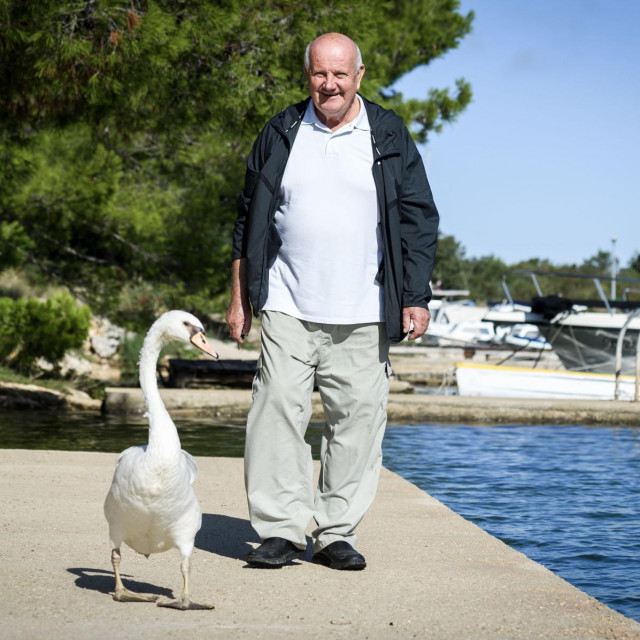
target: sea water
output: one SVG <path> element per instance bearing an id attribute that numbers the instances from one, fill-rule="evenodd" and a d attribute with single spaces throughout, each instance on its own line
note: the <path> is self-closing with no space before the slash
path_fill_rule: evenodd
<path id="1" fill-rule="evenodd" d="M 640 429 L 630 428 L 572 426 L 491 426 L 414 425 L 388 429 L 384 443 L 385 466 L 412 482 L 463 516 L 619 612 L 640 621 Z"/>
<path id="2" fill-rule="evenodd" d="M 409 480 L 469 520 L 623 614 L 640 621 L 640 428 L 565 426 L 463 426 L 430 424 L 426 425 L 389 425 L 383 444 L 385 466 Z M 140 418 L 78 414 L 21 412 L 0 414 L 0 447 L 118 452 L 131 445 L 145 443 L 147 434 L 146 422 Z M 201 418 L 176 420 L 183 447 L 194 455 L 235 457 L 243 455 L 244 425 L 216 424 Z M 314 455 L 318 456 L 321 427 L 313 424 L 307 433 Z"/>

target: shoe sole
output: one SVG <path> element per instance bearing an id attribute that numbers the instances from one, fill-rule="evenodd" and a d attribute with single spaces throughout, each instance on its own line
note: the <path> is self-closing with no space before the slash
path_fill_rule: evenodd
<path id="1" fill-rule="evenodd" d="M 284 555 L 273 559 L 265 558 L 259 558 L 248 556 L 246 561 L 248 565 L 264 568 L 279 568 L 288 564 L 295 558 L 297 557 L 300 552 L 291 550 Z"/>
<path id="2" fill-rule="evenodd" d="M 314 555 L 311 561 L 317 564 L 321 564 L 335 570 L 350 570 L 354 571 L 359 570 L 363 570 L 366 566 L 366 561 L 354 560 L 348 561 L 344 563 L 333 562 L 329 559 L 321 555 Z"/>

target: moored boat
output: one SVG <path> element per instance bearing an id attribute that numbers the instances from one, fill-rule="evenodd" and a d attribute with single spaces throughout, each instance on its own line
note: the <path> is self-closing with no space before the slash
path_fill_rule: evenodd
<path id="1" fill-rule="evenodd" d="M 499 366 L 461 362 L 456 365 L 456 379 L 459 395 L 470 396 L 531 398 L 594 399 L 614 399 L 616 383 L 615 375 L 561 370 L 537 369 L 521 367 Z M 635 376 L 619 376 L 618 400 L 633 400 L 635 392 Z"/>
<path id="2" fill-rule="evenodd" d="M 503 277 L 503 286 L 508 302 L 495 309 L 490 309 L 483 320 L 494 323 L 496 327 L 523 324 L 535 325 L 562 362 L 567 370 L 609 374 L 615 374 L 618 366 L 621 374 L 634 375 L 638 353 L 638 337 L 640 333 L 640 301 L 620 300 L 609 300 L 604 293 L 600 280 L 611 280 L 606 276 L 588 276 L 580 274 L 552 273 L 536 271 L 512 270 Z M 598 298 L 589 300 L 572 300 L 559 294 L 543 295 L 536 276 L 578 280 L 591 279 L 598 293 Z M 527 309 L 513 300 L 506 279 L 511 274 L 530 275 L 538 294 Z M 640 281 L 628 278 L 618 278 L 619 282 L 640 286 Z M 618 349 L 620 357 L 619 362 L 617 356 Z"/>
<path id="3" fill-rule="evenodd" d="M 536 327 L 563 364 L 566 370 L 556 370 L 464 363 L 457 364 L 456 376 L 459 395 L 491 396 L 496 397 L 549 398 L 638 399 L 638 381 L 640 374 L 640 301 L 610 300 L 605 295 L 600 279 L 610 279 L 605 276 L 587 276 L 580 274 L 562 274 L 533 271 L 515 270 L 504 276 L 503 285 L 508 302 L 489 311 L 484 319 L 493 323 L 497 329 L 525 324 Z M 537 280 L 538 275 L 566 279 L 570 282 L 585 278 L 592 279 L 599 297 L 593 300 L 571 300 L 559 294 L 544 296 Z M 515 302 L 507 284 L 508 274 L 530 275 L 538 295 L 532 299 L 529 308 Z M 627 284 L 640 285 L 640 281 L 620 278 Z"/>

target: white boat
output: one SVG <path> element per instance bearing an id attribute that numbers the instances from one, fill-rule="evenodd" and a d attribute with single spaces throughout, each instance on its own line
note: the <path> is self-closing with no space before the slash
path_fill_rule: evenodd
<path id="1" fill-rule="evenodd" d="M 610 400 L 615 398 L 615 376 L 610 374 L 589 373 L 561 370 L 537 369 L 518 367 L 498 366 L 461 362 L 456 365 L 456 378 L 459 394 L 463 396 L 505 397 L 518 398 L 598 399 Z M 635 391 L 635 377 L 623 375 L 619 377 L 619 400 L 633 400 Z"/>
<path id="2" fill-rule="evenodd" d="M 567 370 L 611 374 L 616 373 L 617 359 L 616 349 L 620 337 L 620 373 L 634 375 L 638 353 L 638 337 L 640 333 L 640 302 L 612 301 L 606 298 L 600 279 L 611 279 L 604 276 L 588 276 L 572 274 L 557 274 L 535 271 L 514 270 L 505 275 L 502 282 L 509 302 L 497 308 L 491 308 L 483 320 L 494 323 L 497 328 L 525 324 L 535 325 L 558 356 Z M 559 295 L 543 296 L 536 275 L 555 277 L 593 280 L 599 297 L 595 300 L 573 302 Z M 528 309 L 514 302 L 507 285 L 508 274 L 529 275 L 534 283 L 538 296 L 532 299 L 532 304 Z M 640 284 L 638 280 L 617 278 L 619 282 Z M 595 311 L 596 306 L 603 310 Z"/>
<path id="3" fill-rule="evenodd" d="M 496 334 L 492 323 L 479 320 L 480 321 L 463 321 L 446 324 L 436 323 L 430 324 L 426 336 L 422 340 L 423 343 L 444 346 L 487 345 L 493 344 L 497 341 Z"/>
<path id="4" fill-rule="evenodd" d="M 506 330 L 501 339 L 501 343 L 520 349 L 547 350 L 551 351 L 551 346 L 542 335 L 538 327 L 532 324 L 516 324 Z M 496 331 L 496 334 L 500 335 L 500 331 Z"/>
<path id="5" fill-rule="evenodd" d="M 551 348 L 535 325 L 527 324 L 518 324 L 512 327 L 496 327 L 493 322 L 487 321 L 487 307 L 477 305 L 469 299 L 469 290 L 451 290 L 433 289 L 434 298 L 429 305 L 432 316 L 427 332 L 418 342 L 431 346 L 456 346 L 460 347 L 471 346 L 487 346 L 502 345 L 512 347 L 516 350 L 547 350 Z M 530 310 L 530 307 L 508 305 L 508 310 Z M 493 308 L 499 310 L 505 306 L 501 305 Z"/>
<path id="6" fill-rule="evenodd" d="M 418 342 L 432 346 L 449 346 L 486 345 L 495 343 L 497 339 L 493 324 L 483 320 L 488 308 L 475 305 L 469 298 L 469 290 L 450 290 L 434 289 L 433 293 L 434 297 L 429 306 L 432 317 L 426 334 Z"/>
<path id="7" fill-rule="evenodd" d="M 640 302 L 610 301 L 605 295 L 599 277 L 517 270 L 509 273 L 530 275 L 538 294 L 529 308 L 514 303 L 504 276 L 502 283 L 509 303 L 490 309 L 484 320 L 493 322 L 498 329 L 526 324 L 537 328 L 560 359 L 566 370 L 554 370 L 466 363 L 459 363 L 455 369 L 459 395 L 504 397 L 539 398 L 612 399 L 616 398 L 616 372 L 618 376 L 617 398 L 627 400 L 637 399 L 638 362 L 640 358 Z M 535 275 L 568 278 L 591 278 L 595 285 L 600 299 L 573 302 L 558 295 L 544 297 Z M 601 307 L 604 311 L 594 311 L 593 307 Z M 631 279 L 623 280 L 637 284 Z"/>

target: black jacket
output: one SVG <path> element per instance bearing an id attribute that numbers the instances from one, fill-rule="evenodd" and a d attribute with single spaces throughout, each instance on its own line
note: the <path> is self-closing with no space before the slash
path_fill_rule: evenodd
<path id="1" fill-rule="evenodd" d="M 379 203 L 383 244 L 383 258 L 377 278 L 384 290 L 384 303 L 387 333 L 390 342 L 400 342 L 405 336 L 402 330 L 402 308 L 412 306 L 427 308 L 431 296 L 430 281 L 435 256 L 439 215 L 434 204 L 422 160 L 408 131 L 398 115 L 363 98 L 371 129 L 374 163 L 372 170 Z M 256 317 L 266 301 L 268 293 L 269 271 L 281 244 L 274 222 L 275 213 L 279 205 L 280 184 L 293 143 L 310 98 L 284 110 L 269 121 L 257 138 L 248 161 L 244 188 L 238 199 L 238 213 L 233 236 L 233 259 L 246 258 L 249 299 Z"/>

